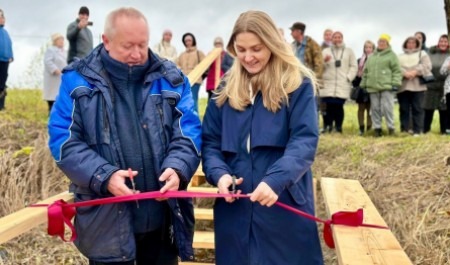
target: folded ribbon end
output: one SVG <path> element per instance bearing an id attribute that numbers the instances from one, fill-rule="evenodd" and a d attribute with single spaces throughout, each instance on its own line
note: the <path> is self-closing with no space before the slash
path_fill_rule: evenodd
<path id="1" fill-rule="evenodd" d="M 67 203 L 63 200 L 58 200 L 48 206 L 48 234 L 52 236 L 59 236 L 63 241 L 67 242 L 71 242 L 75 240 L 76 236 L 75 230 L 71 222 L 71 220 L 76 213 L 75 208 L 71 206 L 67 206 Z M 65 223 L 70 227 L 72 234 L 70 239 L 66 240 L 64 236 L 65 230 Z"/>

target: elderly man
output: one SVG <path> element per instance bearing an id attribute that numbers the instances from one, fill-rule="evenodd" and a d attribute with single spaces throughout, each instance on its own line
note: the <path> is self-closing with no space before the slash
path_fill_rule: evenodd
<path id="1" fill-rule="evenodd" d="M 88 21 L 89 17 L 89 10 L 86 6 L 82 6 L 79 11 L 78 17 L 75 22 L 70 23 L 67 29 L 67 38 L 69 42 L 68 63 L 70 63 L 76 58 L 82 58 L 88 55 L 92 51 L 93 47 L 93 40 L 92 31 L 87 27 L 93 24 Z"/>
<path id="2" fill-rule="evenodd" d="M 6 83 L 8 75 L 8 71 L 9 65 L 13 60 L 12 42 L 8 33 L 4 28 L 5 22 L 5 17 L 3 12 L 0 8 L 0 110 L 4 109 L 5 98 L 6 96 Z"/>
<path id="3" fill-rule="evenodd" d="M 83 201 L 112 196 L 130 195 L 136 192 L 179 190 L 186 188 L 200 161 L 200 120 L 193 110 L 193 103 L 188 80 L 172 62 L 161 59 L 148 49 L 149 29 L 146 18 L 138 10 L 131 8 L 121 8 L 107 15 L 102 43 L 85 58 L 74 62 L 64 70 L 59 96 L 55 103 L 49 122 L 50 149 L 58 165 L 71 181 L 70 189 L 75 195 L 76 201 Z M 122 265 L 135 264 L 178 264 L 178 254 L 182 260 L 193 260 L 192 244 L 194 219 L 192 201 L 188 199 L 144 200 L 138 202 L 111 204 L 78 209 L 75 219 L 75 227 L 78 234 L 75 244 L 84 255 L 88 257 L 91 265 L 108 264 Z"/>

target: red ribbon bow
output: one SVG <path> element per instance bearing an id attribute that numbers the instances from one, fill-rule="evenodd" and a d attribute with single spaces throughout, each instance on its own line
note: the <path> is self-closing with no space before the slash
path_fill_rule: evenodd
<path id="1" fill-rule="evenodd" d="M 48 207 L 48 234 L 54 236 L 59 236 L 64 242 L 71 242 L 75 240 L 77 236 L 76 232 L 71 220 L 75 216 L 77 207 L 100 205 L 105 204 L 131 201 L 145 199 L 168 198 L 222 198 L 226 197 L 245 198 L 249 198 L 249 195 L 239 194 L 223 194 L 200 192 L 174 191 L 169 191 L 163 194 L 158 191 L 147 192 L 117 197 L 111 197 L 75 203 L 67 203 L 62 200 L 57 201 L 51 204 L 39 204 L 31 205 L 31 207 Z M 355 212 L 343 211 L 337 212 L 332 215 L 331 220 L 323 220 L 285 204 L 277 201 L 275 204 L 289 211 L 316 222 L 324 223 L 324 227 L 323 234 L 324 240 L 328 247 L 335 248 L 332 232 L 331 225 L 342 225 L 356 227 L 367 227 L 383 229 L 389 229 L 388 227 L 368 224 L 363 224 L 363 209 L 359 209 Z M 65 224 L 71 229 L 71 237 L 67 241 L 65 237 Z"/>

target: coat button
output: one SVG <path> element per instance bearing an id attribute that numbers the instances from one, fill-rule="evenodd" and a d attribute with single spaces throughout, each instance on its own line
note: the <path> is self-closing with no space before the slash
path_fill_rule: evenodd
<path id="1" fill-rule="evenodd" d="M 145 124 L 144 123 L 142 127 L 145 129 L 147 129 L 147 125 Z"/>
<path id="2" fill-rule="evenodd" d="M 195 258 L 193 256 L 189 256 L 189 259 L 192 260 Z"/>

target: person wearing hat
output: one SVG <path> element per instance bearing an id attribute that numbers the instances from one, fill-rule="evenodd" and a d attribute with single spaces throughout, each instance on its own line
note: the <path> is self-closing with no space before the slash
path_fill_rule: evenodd
<path id="1" fill-rule="evenodd" d="M 291 44 L 295 55 L 298 59 L 315 73 L 317 78 L 321 80 L 324 68 L 324 64 L 322 56 L 322 49 L 315 40 L 310 37 L 305 35 L 306 24 L 300 22 L 296 22 L 290 27 L 291 35 L 295 41 Z"/>
<path id="2" fill-rule="evenodd" d="M 4 28 L 5 22 L 5 17 L 3 12 L 0 8 L 0 43 L 2 44 L 0 47 L 0 110 L 4 109 L 5 100 L 6 96 L 6 80 L 7 82 L 9 64 L 14 60 L 13 55 L 12 46 L 12 42 L 10 37 L 8 33 Z"/>
<path id="3" fill-rule="evenodd" d="M 172 31 L 168 29 L 165 29 L 163 33 L 162 39 L 159 43 L 154 46 L 153 51 L 159 55 L 160 57 L 165 58 L 171 61 L 175 62 L 175 61 L 177 57 L 177 53 L 176 48 L 172 45 L 171 44 L 172 35 Z"/>
<path id="4" fill-rule="evenodd" d="M 86 6 L 82 6 L 79 11 L 78 17 L 74 22 L 70 23 L 68 27 L 66 36 L 69 42 L 68 63 L 70 63 L 76 58 L 83 58 L 89 54 L 93 49 L 93 40 L 92 31 L 87 27 L 93 24 L 88 21 L 89 17 L 89 10 Z"/>
<path id="5" fill-rule="evenodd" d="M 391 50 L 390 43 L 391 37 L 387 34 L 381 34 L 378 41 L 378 46 L 374 54 L 368 58 L 364 70 L 360 84 L 361 88 L 365 88 L 370 95 L 372 122 L 376 138 L 382 136 L 382 131 L 381 126 L 382 118 L 384 115 L 387 125 L 389 134 L 393 135 L 395 131 L 394 116 L 394 111 L 393 113 L 395 93 L 402 83 L 403 74 L 402 73 L 397 55 Z"/>
<path id="6" fill-rule="evenodd" d="M 181 69 L 184 74 L 187 75 L 205 58 L 205 54 L 201 51 L 197 49 L 195 36 L 191 33 L 185 33 L 182 37 L 182 41 L 186 49 L 182 54 L 177 58 L 176 63 Z M 194 108 L 198 113 L 198 99 L 199 89 L 203 81 L 202 77 L 201 77 L 193 83 L 195 84 L 191 84 L 191 90 L 194 101 Z"/>
<path id="7" fill-rule="evenodd" d="M 291 35 L 295 41 L 291 45 L 294 53 L 297 58 L 305 65 L 315 73 L 319 85 L 317 86 L 318 90 L 316 95 L 317 106 L 317 110 L 318 114 L 322 113 L 324 116 L 326 112 L 326 104 L 321 102 L 318 94 L 320 94 L 320 90 L 322 83 L 322 77 L 324 69 L 324 62 L 322 54 L 322 49 L 315 40 L 310 37 L 305 35 L 306 24 L 300 22 L 296 22 L 290 27 L 291 31 Z M 325 130 L 321 130 L 322 133 Z"/>
<path id="8" fill-rule="evenodd" d="M 228 52 L 227 52 L 223 49 L 224 45 L 223 40 L 221 37 L 216 37 L 214 40 L 213 45 L 214 43 L 214 48 L 218 48 L 222 49 L 221 56 L 220 73 L 220 77 L 222 77 L 231 67 L 234 61 L 233 57 L 230 56 Z M 216 88 L 218 84 L 215 81 L 215 74 L 217 65 L 216 61 L 211 64 L 211 65 L 208 70 L 208 71 L 206 79 L 206 88 L 208 95 L 208 99 L 210 99 L 213 94 L 213 92 Z"/>
<path id="9" fill-rule="evenodd" d="M 51 36 L 52 45 L 48 47 L 45 53 L 44 58 L 44 77 L 43 94 L 43 98 L 48 104 L 49 113 L 50 112 L 54 102 L 58 93 L 61 82 L 61 74 L 63 69 L 67 64 L 67 54 L 64 48 L 64 36 L 58 33 L 56 33 Z"/>

